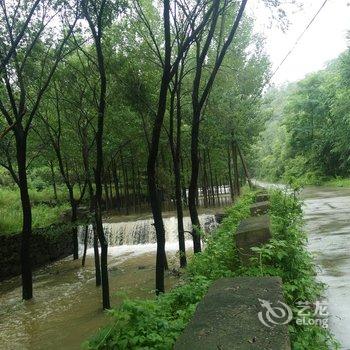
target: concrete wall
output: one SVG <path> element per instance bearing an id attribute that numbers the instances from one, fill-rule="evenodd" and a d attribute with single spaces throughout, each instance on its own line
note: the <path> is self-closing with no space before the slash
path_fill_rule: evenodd
<path id="1" fill-rule="evenodd" d="M 31 248 L 33 263 L 33 267 L 40 267 L 46 264 L 67 256 L 73 253 L 73 243 L 71 231 L 71 225 L 63 224 L 42 229 L 34 230 L 33 235 Z M 0 281 L 20 274 L 21 272 L 20 256 L 21 242 L 21 235 L 19 234 L 0 235 Z"/>

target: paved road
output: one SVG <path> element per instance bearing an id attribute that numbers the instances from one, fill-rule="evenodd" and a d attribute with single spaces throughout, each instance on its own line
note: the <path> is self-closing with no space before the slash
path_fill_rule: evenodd
<path id="1" fill-rule="evenodd" d="M 329 286 L 325 292 L 328 299 L 328 308 L 331 315 L 330 320 L 330 327 L 333 332 L 342 345 L 342 349 L 350 350 L 350 189 L 332 188 L 311 187 L 304 189 L 302 194 L 305 204 L 304 209 L 306 224 L 306 228 L 309 238 L 309 250 L 314 254 L 316 262 L 318 266 L 318 278 Z"/>

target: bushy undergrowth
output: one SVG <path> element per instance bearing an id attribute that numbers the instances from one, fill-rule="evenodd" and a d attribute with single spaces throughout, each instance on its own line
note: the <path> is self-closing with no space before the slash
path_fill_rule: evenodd
<path id="1" fill-rule="evenodd" d="M 303 222 L 301 203 L 297 198 L 286 191 L 275 190 L 270 193 L 271 197 L 270 201 L 271 205 L 270 212 L 273 236 L 269 243 L 259 248 L 253 248 L 257 254 L 251 267 L 247 268 L 241 268 L 238 274 L 259 276 L 263 275 L 280 276 L 283 282 L 285 300 L 292 309 L 295 316 L 300 309 L 297 308 L 297 301 L 306 302 L 312 304 L 321 299 L 325 287 L 315 279 L 316 274 L 312 256 L 306 249 L 307 237 L 304 231 L 302 230 Z M 293 320 L 289 325 L 292 344 L 292 348 L 296 350 L 324 350 L 337 348 L 338 345 L 328 330 L 316 325 L 297 325 Z M 312 313 L 308 317 L 313 318 Z"/>
<path id="2" fill-rule="evenodd" d="M 67 201 L 62 192 L 59 192 L 59 197 L 60 201 L 58 203 L 54 203 L 54 198 L 52 193 L 49 190 L 37 191 L 31 188 L 30 195 L 32 206 L 33 228 L 45 227 L 58 222 L 60 219 L 61 214 L 69 208 Z M 22 212 L 19 192 L 17 188 L 13 189 L 8 187 L 0 189 L 0 234 L 7 234 L 20 232 L 22 223 Z"/>
<path id="3" fill-rule="evenodd" d="M 238 258 L 234 242 L 234 236 L 238 223 L 243 219 L 249 216 L 249 207 L 253 200 L 255 194 L 251 192 L 245 194 L 236 205 L 228 210 L 228 216 L 216 231 L 206 239 L 206 249 L 201 253 L 194 256 L 187 269 L 185 277 L 181 285 L 153 300 L 125 300 L 119 308 L 109 311 L 112 318 L 111 325 L 102 329 L 83 346 L 88 349 L 171 349 L 175 341 L 190 319 L 194 312 L 196 305 L 202 298 L 214 280 L 221 277 L 236 276 L 261 276 L 268 275 L 281 277 L 284 283 L 284 292 L 286 301 L 296 313 L 295 302 L 299 300 L 314 302 L 322 293 L 324 287 L 315 281 L 315 273 L 312 259 L 305 247 L 306 237 L 301 228 L 302 222 L 302 216 L 301 205 L 295 197 L 280 191 L 273 191 L 271 195 L 271 207 L 270 211 L 273 233 L 273 237 L 268 244 L 260 248 L 256 248 L 256 258 L 253 258 L 250 267 L 242 267 Z M 298 326 L 292 322 L 290 330 L 293 349 L 321 350 L 336 346 L 328 331 L 318 326 Z"/>

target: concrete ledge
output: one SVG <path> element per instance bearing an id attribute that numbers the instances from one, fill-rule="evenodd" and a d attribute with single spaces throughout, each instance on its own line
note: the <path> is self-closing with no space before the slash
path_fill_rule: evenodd
<path id="1" fill-rule="evenodd" d="M 273 306 L 281 306 L 278 302 L 284 302 L 282 291 L 282 280 L 278 277 L 238 277 L 236 278 L 225 278 L 217 280 L 210 288 L 206 296 L 198 305 L 194 316 L 176 343 L 174 349 L 179 350 L 249 350 L 253 349 L 260 350 L 291 350 L 287 325 L 275 325 L 270 328 L 262 324 L 258 317 L 259 312 L 265 313 L 258 299 L 270 301 Z"/>
<path id="2" fill-rule="evenodd" d="M 249 259 L 255 254 L 250 248 L 258 246 L 268 242 L 271 237 L 270 220 L 268 215 L 262 215 L 260 216 L 251 217 L 241 221 L 237 229 L 236 234 L 236 247 L 242 263 L 245 264 L 249 264 Z"/>
<path id="3" fill-rule="evenodd" d="M 257 203 L 261 202 L 265 202 L 269 201 L 269 194 L 266 192 L 261 192 L 256 195 L 255 200 Z"/>
<path id="4" fill-rule="evenodd" d="M 250 211 L 252 216 L 255 216 L 267 214 L 269 207 L 269 202 L 267 201 L 263 201 L 265 202 L 260 202 L 252 204 L 250 207 Z"/>

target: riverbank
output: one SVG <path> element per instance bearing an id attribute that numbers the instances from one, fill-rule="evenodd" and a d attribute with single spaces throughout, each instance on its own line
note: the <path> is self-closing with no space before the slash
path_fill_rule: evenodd
<path id="1" fill-rule="evenodd" d="M 323 288 L 315 279 L 315 273 L 313 261 L 306 249 L 306 237 L 302 229 L 302 215 L 301 206 L 295 197 L 278 191 L 272 191 L 271 196 L 271 203 L 270 214 L 272 222 L 273 239 L 266 245 L 256 250 L 261 258 L 254 260 L 249 268 L 242 266 L 236 252 L 234 241 L 234 233 L 240 220 L 249 216 L 249 209 L 254 197 L 254 193 L 246 193 L 237 204 L 228 210 L 228 216 L 214 234 L 207 238 L 205 251 L 192 259 L 179 285 L 171 291 L 153 300 L 134 300 L 128 299 L 122 303 L 120 307 L 112 310 L 111 315 L 111 325 L 101 330 L 84 345 L 89 349 L 131 349 L 138 348 L 171 349 L 175 341 L 191 318 L 197 303 L 201 300 L 211 283 L 218 278 L 230 276 L 280 276 L 284 284 L 284 295 L 287 302 L 296 313 L 295 300 L 303 300 L 313 303 L 322 295 Z M 293 320 L 289 328 L 293 347 L 297 349 L 308 349 L 329 350 L 334 342 L 329 332 L 323 328 L 315 325 L 297 325 Z M 314 318 L 310 313 L 307 318 Z"/>
<path id="2" fill-rule="evenodd" d="M 34 299 L 26 302 L 21 301 L 21 280 L 19 276 L 0 282 L 0 327 L 1 349 L 8 350 L 18 349 L 25 350 L 75 350 L 80 348 L 80 344 L 99 328 L 107 324 L 109 320 L 106 314 L 101 311 L 101 289 L 95 286 L 95 278 L 94 257 L 91 238 L 89 236 L 86 263 L 84 268 L 80 259 L 73 261 L 71 256 L 35 270 L 33 276 Z M 105 224 L 107 240 L 109 238 L 108 262 L 111 304 L 116 307 L 120 305 L 126 293 L 129 297 L 154 298 L 155 253 L 156 249 L 154 229 L 151 218 L 133 221 L 111 222 Z M 168 291 L 179 281 L 178 272 L 178 264 L 177 219 L 172 216 L 164 219 L 167 239 L 166 244 L 167 257 L 170 269 L 166 274 L 165 286 Z M 200 214 L 201 226 L 208 229 L 207 234 L 216 227 L 215 216 L 211 214 Z M 79 235 L 80 256 L 82 255 L 83 241 L 83 227 Z M 186 244 L 188 256 L 191 256 L 192 242 L 187 239 Z M 185 216 L 184 221 L 186 230 L 190 229 L 190 218 Z M 119 237 L 123 237 L 121 243 Z"/>
<path id="3" fill-rule="evenodd" d="M 72 225 L 63 223 L 56 225 L 50 226 L 43 229 L 34 229 L 31 242 L 31 255 L 33 268 L 38 268 L 55 261 L 73 254 L 73 244 Z M 19 233 L 16 234 L 0 235 L 0 282 L 6 279 L 19 275 L 21 272 L 21 249 L 22 235 Z"/>

